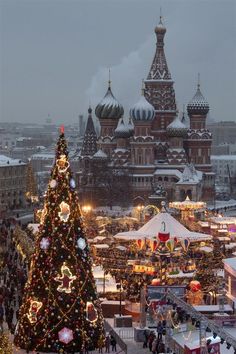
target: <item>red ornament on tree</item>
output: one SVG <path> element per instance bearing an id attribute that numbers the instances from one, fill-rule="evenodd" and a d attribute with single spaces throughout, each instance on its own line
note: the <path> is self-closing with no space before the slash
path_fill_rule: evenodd
<path id="1" fill-rule="evenodd" d="M 196 292 L 200 290 L 201 290 L 201 285 L 199 281 L 194 280 L 190 282 L 189 287 L 190 285 L 190 289 L 192 292 Z"/>
<path id="2" fill-rule="evenodd" d="M 160 285 L 160 279 L 154 278 L 151 283 L 152 286 L 156 286 Z"/>

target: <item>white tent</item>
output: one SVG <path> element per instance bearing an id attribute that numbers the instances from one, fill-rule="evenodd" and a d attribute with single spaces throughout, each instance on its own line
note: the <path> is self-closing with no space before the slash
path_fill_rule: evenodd
<path id="1" fill-rule="evenodd" d="M 192 242 L 210 240 L 212 239 L 212 235 L 195 232 L 191 232 L 167 212 L 162 212 L 156 215 L 137 231 L 131 231 L 118 233 L 114 237 L 118 239 L 129 240 L 136 240 L 145 238 L 150 239 L 156 238 L 159 232 L 163 232 L 163 221 L 166 226 L 166 231 L 170 233 L 170 238 L 176 238 L 180 240 L 187 238 Z"/>

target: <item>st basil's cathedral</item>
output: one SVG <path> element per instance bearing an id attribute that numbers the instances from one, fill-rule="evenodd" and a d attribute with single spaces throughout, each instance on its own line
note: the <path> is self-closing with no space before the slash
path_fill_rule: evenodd
<path id="1" fill-rule="evenodd" d="M 169 201 L 183 201 L 187 196 L 192 200 L 202 200 L 209 201 L 213 199 L 214 191 L 214 176 L 210 160 L 212 139 L 212 135 L 206 127 L 206 120 L 209 109 L 209 104 L 202 94 L 198 83 L 196 92 L 192 99 L 187 106 L 188 124 L 184 114 L 180 116 L 177 111 L 174 84 L 167 63 L 164 50 L 164 40 L 166 29 L 160 16 L 160 21 L 155 30 L 157 40 L 155 54 L 147 78 L 143 82 L 142 93 L 138 102 L 130 109 L 128 119 L 124 119 L 124 110 L 113 94 L 109 80 L 106 95 L 96 107 L 95 113 L 100 123 L 101 128 L 99 137 L 97 137 L 92 117 L 92 109 L 89 107 L 87 124 L 80 156 L 79 188 L 83 199 L 93 198 L 98 205 L 96 194 L 103 186 L 108 194 L 114 194 L 114 189 L 119 189 L 121 198 L 129 199 L 130 204 L 140 200 L 157 204 L 162 199 Z"/>

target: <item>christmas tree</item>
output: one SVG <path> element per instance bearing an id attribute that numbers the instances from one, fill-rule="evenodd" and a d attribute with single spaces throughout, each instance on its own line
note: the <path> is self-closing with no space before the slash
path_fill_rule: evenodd
<path id="1" fill-rule="evenodd" d="M 35 251 L 32 257 L 30 270 L 24 293 L 22 304 L 19 313 L 19 320 L 16 328 L 14 341 L 16 346 L 25 349 L 46 352 L 68 352 L 73 353 L 81 351 L 85 347 L 96 347 L 104 338 L 103 319 L 92 272 L 92 263 L 86 238 L 84 233 L 75 182 L 72 175 L 68 158 L 67 146 L 62 128 L 57 145 L 55 163 L 52 170 L 41 218 L 40 226 L 35 245 Z"/>

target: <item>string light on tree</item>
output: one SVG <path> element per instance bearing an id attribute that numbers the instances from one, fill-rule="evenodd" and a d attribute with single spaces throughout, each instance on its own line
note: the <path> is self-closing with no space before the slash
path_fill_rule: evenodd
<path id="1" fill-rule="evenodd" d="M 73 339 L 73 331 L 70 329 L 65 327 L 60 331 L 58 333 L 59 341 L 66 344 L 70 343 Z"/>
<path id="2" fill-rule="evenodd" d="M 38 313 L 42 306 L 43 305 L 42 302 L 37 301 L 35 300 L 31 300 L 30 305 L 29 311 L 27 315 L 28 318 L 31 323 L 36 323 L 37 321 L 37 319 Z"/>
<path id="3" fill-rule="evenodd" d="M 74 187 L 74 182 L 68 158 L 67 144 L 64 135 L 64 129 L 61 129 L 61 133 L 57 143 L 55 161 L 51 174 L 50 180 L 45 197 L 35 249 L 31 259 L 29 275 L 25 288 L 14 340 L 16 346 L 31 352 L 63 352 L 83 352 L 85 340 L 90 339 L 94 347 L 98 347 L 98 343 L 104 339 L 103 317 L 100 303 L 98 299 L 92 271 L 92 262 L 87 245 L 86 236 L 84 231 L 77 192 Z M 78 252 L 79 248 L 84 252 Z M 87 299 L 91 304 L 87 305 Z"/>
<path id="4" fill-rule="evenodd" d="M 77 244 L 78 248 L 81 248 L 79 249 L 84 250 L 86 247 L 86 243 L 84 239 L 80 237 L 77 241 Z"/>
<path id="5" fill-rule="evenodd" d="M 47 250 L 50 244 L 50 242 L 48 238 L 45 237 L 44 236 L 40 242 L 40 245 L 41 249 L 46 250 Z"/>
<path id="6" fill-rule="evenodd" d="M 72 283 L 76 278 L 76 276 L 72 275 L 72 273 L 69 268 L 64 262 L 61 268 L 61 272 L 62 276 L 56 277 L 55 280 L 62 283 L 58 286 L 57 290 L 60 292 L 71 293 L 71 289 Z"/>
<path id="7" fill-rule="evenodd" d="M 60 155 L 60 157 L 61 158 L 57 159 L 56 165 L 57 163 L 58 171 L 61 173 L 66 172 L 70 165 L 71 164 L 67 161 L 66 156 L 67 155 Z"/>
<path id="8" fill-rule="evenodd" d="M 60 203 L 60 212 L 58 214 L 60 218 L 61 221 L 66 222 L 68 221 L 70 214 L 70 208 L 68 204 L 63 201 L 63 202 Z"/>

